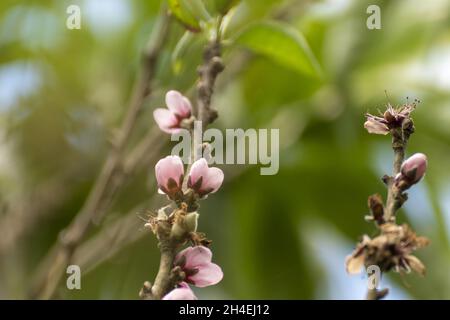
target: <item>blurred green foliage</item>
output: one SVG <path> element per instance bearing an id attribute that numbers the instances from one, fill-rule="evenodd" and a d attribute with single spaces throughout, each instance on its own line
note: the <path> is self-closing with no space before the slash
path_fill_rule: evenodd
<path id="1" fill-rule="evenodd" d="M 409 203 L 402 211 L 399 221 L 407 221 L 421 234 L 432 239 L 431 246 L 418 253 L 428 268 L 426 277 L 392 275 L 388 278 L 400 293 L 394 297 L 450 299 L 450 183 L 450 4 L 449 0 L 359 1 L 245 0 L 239 1 L 217 1 L 215 6 L 209 1 L 204 9 L 213 17 L 217 11 L 228 11 L 224 21 L 224 57 L 226 68 L 219 78 L 213 102 L 221 114 L 214 126 L 220 128 L 280 128 L 280 172 L 273 176 L 260 176 L 258 166 L 224 165 L 225 183 L 221 190 L 202 203 L 199 229 L 213 239 L 214 260 L 223 267 L 225 278 L 219 285 L 197 291 L 199 298 L 294 299 L 363 297 L 364 280 L 344 275 L 344 256 L 334 252 L 350 252 L 361 234 L 373 234 L 373 226 L 364 221 L 367 195 L 385 191 L 380 177 L 389 171 L 392 158 L 389 137 L 369 136 L 362 126 L 365 111 L 374 113 L 388 101 L 397 105 L 418 97 L 422 101 L 414 115 L 416 130 L 410 141 L 408 153 L 423 152 L 429 156 L 429 170 L 423 182 L 411 191 Z M 45 212 L 18 242 L 14 252 L 0 257 L 0 298 L 23 298 L 40 261 L 82 205 L 110 148 L 108 140 L 122 119 L 133 82 L 138 72 L 140 53 L 160 11 L 161 1 L 92 0 L 34 1 L 0 1 L 0 223 L 19 206 L 44 208 Z M 173 88 L 195 98 L 194 86 L 203 48 L 214 27 L 214 23 L 197 22 L 206 15 L 193 6 L 184 11 L 182 0 L 168 2 L 181 10 L 172 12 L 192 28 L 203 32 L 187 33 L 182 23 L 174 23 L 159 62 L 154 91 L 146 104 L 133 137 L 135 142 L 153 125 L 152 110 L 163 105 L 165 92 Z M 153 279 L 159 263 L 158 249 L 151 233 L 138 228 L 133 232 L 146 234 L 82 277 L 81 291 L 58 290 L 60 298 L 91 299 L 135 299 L 143 281 Z M 153 167 L 149 167 L 128 183 L 115 202 L 105 224 L 127 214 L 140 204 L 152 211 L 165 202 L 162 196 L 150 201 L 156 190 Z M 65 27 L 66 9 L 69 4 L 79 4 L 82 14 L 82 30 L 69 30 Z M 380 5 L 382 26 L 381 30 L 368 30 L 366 8 L 371 4 Z M 171 151 L 169 137 L 161 158 Z M 18 214 L 10 228 L 22 223 Z M 101 226 L 92 231 L 92 238 L 102 230 Z"/>

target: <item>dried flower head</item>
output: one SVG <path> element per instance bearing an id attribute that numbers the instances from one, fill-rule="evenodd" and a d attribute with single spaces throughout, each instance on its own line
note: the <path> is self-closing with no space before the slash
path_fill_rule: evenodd
<path id="1" fill-rule="evenodd" d="M 346 262 L 347 272 L 351 274 L 359 273 L 363 266 L 378 265 L 383 273 L 393 269 L 397 272 L 403 271 L 408 272 L 412 270 L 424 276 L 425 271 L 425 267 L 419 259 L 411 254 L 416 250 L 426 246 L 430 242 L 427 238 L 418 236 L 405 224 L 399 226 L 392 223 L 387 223 L 380 226 L 382 234 L 372 239 L 365 234 L 362 240 L 351 255 L 347 257 Z"/>
<path id="2" fill-rule="evenodd" d="M 387 109 L 381 116 L 377 116 L 367 113 L 366 116 L 366 121 L 364 124 L 364 128 L 370 133 L 377 134 L 381 134 L 385 135 L 389 133 L 391 129 L 400 128 L 404 128 L 408 130 L 413 131 L 413 126 L 410 120 L 410 116 L 411 112 L 415 109 L 417 103 L 411 103 L 413 104 L 408 103 L 396 108 L 389 104 L 387 105 Z"/>

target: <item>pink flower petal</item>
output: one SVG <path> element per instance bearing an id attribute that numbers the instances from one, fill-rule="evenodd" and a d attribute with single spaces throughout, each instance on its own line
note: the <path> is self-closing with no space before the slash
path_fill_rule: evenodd
<path id="1" fill-rule="evenodd" d="M 179 91 L 172 90 L 166 93 L 166 104 L 169 110 L 173 113 L 181 118 L 189 118 L 191 114 L 192 107 L 188 99 L 178 92 Z"/>
<path id="2" fill-rule="evenodd" d="M 224 175 L 222 170 L 218 168 L 214 167 L 210 168 L 209 168 L 208 172 L 207 177 L 202 184 L 202 190 L 212 193 L 216 192 L 220 187 L 224 179 Z"/>
<path id="3" fill-rule="evenodd" d="M 188 247 L 177 254 L 175 261 L 179 261 L 184 255 L 186 262 L 183 268 L 189 269 L 193 269 L 200 265 L 211 263 L 212 253 L 210 249 L 206 247 L 202 246 L 196 246 L 192 247 Z"/>
<path id="4" fill-rule="evenodd" d="M 206 159 L 202 158 L 193 163 L 190 170 L 189 175 L 189 180 L 191 185 L 193 185 L 197 184 L 198 180 L 203 177 L 205 177 L 208 173 L 208 165 Z"/>
<path id="5" fill-rule="evenodd" d="M 191 103 L 189 99 L 183 96 L 184 107 L 186 112 L 185 111 L 186 117 L 186 118 L 190 117 L 192 112 L 192 107 Z"/>
<path id="6" fill-rule="evenodd" d="M 162 300 L 197 300 L 197 298 L 193 292 L 188 285 L 184 282 L 182 282 L 181 284 L 180 282 L 180 287 L 174 289 L 164 296 Z"/>
<path id="7" fill-rule="evenodd" d="M 172 134 L 179 126 L 179 121 L 175 115 L 170 111 L 167 109 L 159 108 L 154 110 L 153 115 L 156 122 L 162 131 Z"/>
<path id="8" fill-rule="evenodd" d="M 160 160 L 159 160 L 155 167 L 155 174 L 159 188 L 170 196 L 181 190 L 181 186 L 184 173 L 184 167 L 181 159 L 177 156 L 168 156 Z M 175 182 L 175 184 L 172 183 Z"/>
<path id="9" fill-rule="evenodd" d="M 189 276 L 189 280 L 197 287 L 204 287 L 214 285 L 221 281 L 223 277 L 223 273 L 221 268 L 217 264 L 211 263 L 201 265 L 197 266 L 198 272 L 191 276 Z"/>

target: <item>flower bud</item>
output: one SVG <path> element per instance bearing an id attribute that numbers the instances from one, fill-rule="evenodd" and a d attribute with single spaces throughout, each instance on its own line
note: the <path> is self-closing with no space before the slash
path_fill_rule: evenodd
<path id="1" fill-rule="evenodd" d="M 196 212 L 191 212 L 185 216 L 184 223 L 185 221 L 185 228 L 188 233 L 193 232 L 195 232 L 197 229 L 198 220 L 199 214 Z"/>
<path id="2" fill-rule="evenodd" d="M 427 156 L 421 153 L 416 153 L 403 162 L 400 170 L 402 175 L 412 184 L 418 183 L 425 174 L 427 167 Z"/>
<path id="3" fill-rule="evenodd" d="M 187 236 L 190 232 L 195 232 L 197 228 L 197 223 L 199 214 L 196 212 L 192 212 L 185 215 L 176 215 L 175 220 L 171 230 L 171 236 L 176 239 L 182 239 L 182 238 Z"/>
<path id="4" fill-rule="evenodd" d="M 182 185 L 184 174 L 184 168 L 182 160 L 177 156 L 168 156 L 160 160 L 159 160 L 155 167 L 155 174 L 159 188 L 158 192 L 161 193 L 166 194 L 170 199 L 175 200 L 181 194 L 182 190 Z"/>
<path id="5" fill-rule="evenodd" d="M 192 189 L 202 198 L 206 196 L 207 194 L 216 192 L 220 187 L 223 181 L 224 177 L 223 171 L 221 169 L 214 167 L 208 167 L 208 164 L 205 158 L 201 158 L 194 162 L 191 167 L 188 178 L 188 187 Z"/>

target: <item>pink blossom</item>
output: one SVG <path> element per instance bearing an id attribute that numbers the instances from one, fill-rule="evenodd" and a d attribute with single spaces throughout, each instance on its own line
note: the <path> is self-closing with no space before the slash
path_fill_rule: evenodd
<path id="1" fill-rule="evenodd" d="M 190 101 L 180 93 L 174 90 L 171 90 L 166 93 L 165 101 L 168 109 L 162 108 L 155 109 L 153 113 L 154 118 L 161 130 L 165 132 L 170 134 L 177 133 L 180 129 L 182 120 L 191 118 L 192 107 Z"/>
<path id="2" fill-rule="evenodd" d="M 174 289 L 167 294 L 161 299 L 164 300 L 197 300 L 197 298 L 194 293 L 190 288 L 187 283 L 183 282 L 181 282 L 178 287 Z"/>
<path id="3" fill-rule="evenodd" d="M 182 268 L 186 275 L 185 281 L 199 287 L 204 287 L 216 284 L 221 281 L 223 277 L 223 273 L 221 269 L 218 265 L 211 262 L 212 258 L 212 254 L 211 250 L 203 246 L 196 246 L 192 247 L 189 247 L 178 253 L 175 259 L 175 264 Z"/>
<path id="4" fill-rule="evenodd" d="M 158 161 L 158 162 L 155 166 L 155 174 L 157 181 L 160 193 L 164 193 L 168 195 L 172 199 L 181 192 L 182 185 L 184 173 L 184 167 L 181 159 L 177 156 L 168 156 Z"/>
<path id="5" fill-rule="evenodd" d="M 403 162 L 401 169 L 401 174 L 406 177 L 410 180 L 412 184 L 417 183 L 425 174 L 427 167 L 427 156 L 421 153 L 416 153 Z"/>
<path id="6" fill-rule="evenodd" d="M 169 110 L 177 116 L 181 118 L 188 118 L 191 116 L 191 112 L 192 108 L 190 101 L 180 93 L 178 91 L 172 90 L 168 92 L 167 92 L 165 100 L 167 106 Z"/>
<path id="7" fill-rule="evenodd" d="M 189 174 L 188 183 L 188 187 L 191 188 L 198 194 L 202 197 L 209 193 L 213 193 L 217 191 L 220 187 L 223 181 L 224 177 L 223 171 L 221 169 L 214 167 L 209 168 L 207 162 L 203 157 L 193 163 Z"/>

